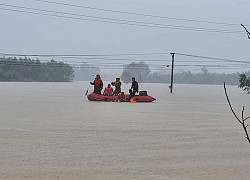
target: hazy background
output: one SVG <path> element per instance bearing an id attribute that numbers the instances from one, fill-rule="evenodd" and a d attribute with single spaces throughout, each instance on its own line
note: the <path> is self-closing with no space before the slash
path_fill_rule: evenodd
<path id="1" fill-rule="evenodd" d="M 223 86 L 207 85 L 174 85 L 174 93 L 170 94 L 167 84 L 140 84 L 140 90 L 147 90 L 149 95 L 156 97 L 156 101 L 150 104 L 108 103 L 95 103 L 88 101 L 84 95 L 87 89 L 92 92 L 88 82 L 56 83 L 37 83 L 0 82 L 0 150 L 0 179 L 134 179 L 233 179 L 247 179 L 249 172 L 248 168 L 250 164 L 249 147 L 242 129 L 231 113 L 225 98 Z M 122 61 L 99 58 L 95 59 L 71 58 L 63 60 L 78 62 L 82 61 L 93 62 L 103 72 L 117 74 L 121 73 L 122 69 L 107 69 L 114 67 L 114 63 L 124 64 L 147 59 L 152 60 L 157 59 L 166 61 L 144 61 L 150 64 L 166 65 L 170 63 L 170 52 L 175 52 L 213 57 L 244 60 L 248 61 L 250 57 L 250 42 L 240 24 L 244 23 L 250 30 L 249 13 L 250 0 L 227 1 L 223 0 L 190 0 L 186 1 L 182 0 L 169 1 L 165 0 L 102 0 L 98 1 L 90 0 L 71 0 L 56 1 L 72 4 L 114 10 L 156 15 L 177 18 L 183 18 L 196 21 L 184 21 L 146 17 L 49 4 L 31 0 L 0 0 L 0 53 L 37 54 L 108 54 L 146 53 L 161 52 L 157 55 L 135 56 L 120 56 L 111 57 L 125 59 Z M 114 24 L 21 13 L 13 10 L 38 12 L 23 8 L 32 8 L 93 16 L 166 24 L 174 26 L 187 26 L 192 27 L 192 31 L 162 28 L 144 27 Z M 250 100 L 246 98 L 246 93 L 236 86 L 228 86 L 228 92 L 236 112 L 240 114 L 243 104 L 246 108 L 246 116 L 249 115 Z M 176 55 L 176 64 L 201 64 L 202 59 L 182 56 Z M 239 31 L 239 33 L 214 33 L 193 31 L 196 28 L 223 29 L 230 31 Z M 241 66 L 236 69 L 208 69 L 212 71 L 223 72 L 243 71 L 248 69 L 248 65 Z M 219 63 L 206 58 L 205 63 L 219 65 Z M 197 23 L 197 20 L 218 22 L 220 24 L 208 23 Z M 130 84 L 123 84 L 122 88 L 126 93 L 129 88 Z M 50 60 L 51 57 L 39 57 L 40 60 Z M 222 23 L 230 23 L 235 25 L 222 25 Z M 105 66 L 99 63 L 113 63 Z M 184 67 L 188 70 L 194 67 Z M 167 67 L 165 73 L 170 73 Z"/>
<path id="2" fill-rule="evenodd" d="M 131 53 L 142 53 L 155 52 L 166 53 L 166 55 L 142 56 L 132 57 L 136 60 L 151 59 L 166 59 L 166 64 L 170 64 L 170 52 L 176 52 L 206 56 L 242 60 L 248 60 L 250 57 L 249 49 L 250 43 L 243 28 L 239 25 L 242 23 L 249 27 L 249 9 L 250 1 L 244 0 L 233 1 L 223 0 L 206 0 L 202 1 L 198 0 L 191 0 L 187 1 L 179 0 L 172 1 L 168 0 L 132 0 L 103 0 L 99 1 L 87 0 L 73 0 L 75 1 L 64 0 L 59 2 L 91 7 L 145 14 L 200 21 L 218 22 L 219 24 L 188 21 L 140 16 L 111 12 L 89 9 L 65 6 L 31 0 L 1 0 L 0 4 L 0 8 L 11 9 L 12 11 L 8 11 L 0 9 L 0 19 L 1 23 L 0 38 L 0 53 L 7 53 L 34 54 L 108 54 Z M 5 6 L 10 5 L 69 13 L 81 14 L 82 15 L 121 19 L 132 21 L 141 21 L 149 23 L 157 23 L 178 26 L 187 26 L 195 28 L 223 29 L 229 31 L 241 31 L 238 33 L 213 33 L 206 31 L 202 32 L 163 28 L 133 26 L 73 19 L 62 18 L 16 12 L 13 12 L 13 10 L 30 11 L 34 12 L 34 10 L 21 9 L 17 7 Z M 176 62 L 187 59 L 187 57 L 178 56 Z M 247 69 L 242 67 L 232 71 L 243 71 Z M 235 25 L 224 25 L 221 23 L 229 23 Z M 122 63 L 130 63 L 133 61 L 125 61 Z M 95 63 L 103 62 L 105 60 L 100 60 Z M 221 69 L 216 71 L 225 71 Z"/>

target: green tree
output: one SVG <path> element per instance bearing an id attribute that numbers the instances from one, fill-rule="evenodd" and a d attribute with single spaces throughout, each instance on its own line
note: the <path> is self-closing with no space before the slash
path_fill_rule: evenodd
<path id="1" fill-rule="evenodd" d="M 122 76 L 121 74 L 121 78 L 124 83 L 128 83 L 131 82 L 132 76 L 132 74 L 131 73 L 127 71 L 123 71 Z"/>
<path id="2" fill-rule="evenodd" d="M 243 91 L 247 91 L 248 95 L 250 92 L 250 78 L 248 77 L 244 74 L 240 74 L 239 82 L 240 82 L 239 88 L 243 88 Z"/>
<path id="3" fill-rule="evenodd" d="M 38 58 L 35 60 L 27 58 L 8 58 L 2 57 L 4 58 L 0 58 L 0 81 L 28 81 L 26 82 L 35 81 L 46 81 L 53 82 L 51 81 L 58 82 L 65 82 L 72 81 L 74 76 L 73 75 L 74 72 L 72 67 L 67 64 L 62 62 L 58 62 L 53 59 L 49 62 L 45 63 L 41 63 Z"/>
<path id="4" fill-rule="evenodd" d="M 142 83 L 143 82 L 147 82 L 148 78 L 150 74 L 150 69 L 148 65 L 143 61 L 138 62 L 140 63 L 136 63 L 134 62 L 130 64 L 126 65 L 123 66 L 123 72 L 121 76 L 122 81 L 126 83 L 131 82 L 131 78 L 134 77 L 136 78 L 138 82 Z"/>
<path id="5" fill-rule="evenodd" d="M 82 63 L 78 66 L 74 68 L 74 79 L 78 81 L 89 81 L 93 79 L 92 75 L 100 74 L 100 70 L 99 68 L 92 65 L 89 65 L 89 64 L 85 62 L 80 62 Z"/>

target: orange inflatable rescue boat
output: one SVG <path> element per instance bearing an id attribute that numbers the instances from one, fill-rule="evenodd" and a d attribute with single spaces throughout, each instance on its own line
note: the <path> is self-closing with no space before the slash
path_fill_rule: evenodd
<path id="1" fill-rule="evenodd" d="M 136 95 L 131 98 L 129 98 L 129 94 L 126 94 L 124 99 L 126 100 L 121 102 L 129 102 L 134 103 L 138 102 L 142 103 L 147 102 L 147 103 L 152 102 L 156 100 L 157 99 L 151 96 L 148 96 L 146 91 L 142 91 L 138 94 L 140 95 Z M 108 96 L 92 93 L 87 96 L 87 97 L 89 101 L 97 101 L 110 102 L 114 102 L 118 100 L 117 97 L 118 96 Z"/>

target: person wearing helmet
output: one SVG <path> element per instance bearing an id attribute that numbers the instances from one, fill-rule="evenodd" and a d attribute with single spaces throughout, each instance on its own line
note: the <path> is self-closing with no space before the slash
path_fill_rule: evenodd
<path id="1" fill-rule="evenodd" d="M 99 74 L 97 74 L 95 79 L 94 82 L 90 82 L 91 85 L 94 85 L 94 93 L 97 94 L 101 94 L 101 92 L 103 88 L 103 83 Z"/>
<path id="2" fill-rule="evenodd" d="M 111 84 L 108 84 L 108 85 L 105 89 L 103 93 L 103 95 L 108 96 L 112 96 L 113 94 L 113 87 L 112 89 Z"/>
<path id="3" fill-rule="evenodd" d="M 130 91 L 129 89 L 130 97 L 130 98 L 134 96 L 135 96 L 135 94 L 139 92 L 139 88 L 138 83 L 135 79 L 135 77 L 132 78 L 132 83 Z"/>
<path id="4" fill-rule="evenodd" d="M 121 91 L 121 86 L 122 84 L 120 80 L 120 77 L 117 77 L 115 82 L 111 82 L 111 85 L 114 86 L 115 86 L 115 89 L 113 93 L 116 97 Z"/>

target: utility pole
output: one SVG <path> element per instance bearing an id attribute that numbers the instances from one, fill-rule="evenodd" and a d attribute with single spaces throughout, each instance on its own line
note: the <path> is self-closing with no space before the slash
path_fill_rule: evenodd
<path id="1" fill-rule="evenodd" d="M 171 94 L 173 91 L 173 80 L 174 72 L 173 74 L 174 68 L 174 63 L 175 53 L 170 53 L 172 57 L 172 66 L 171 75 L 171 79 L 170 92 Z"/>

